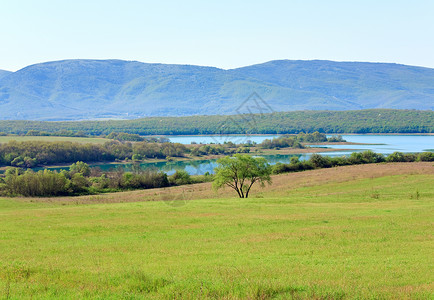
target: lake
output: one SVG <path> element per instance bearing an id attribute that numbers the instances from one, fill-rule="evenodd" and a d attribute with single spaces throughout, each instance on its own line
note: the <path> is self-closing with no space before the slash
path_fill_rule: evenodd
<path id="1" fill-rule="evenodd" d="M 327 145 L 326 148 L 352 149 L 369 150 L 384 154 L 389 154 L 395 151 L 406 152 L 422 152 L 428 149 L 434 149 L 434 135 L 424 135 L 341 135 L 345 140 L 349 142 L 371 144 L 376 144 L 374 145 Z M 208 135 L 210 136 L 166 136 L 171 142 L 185 144 L 198 143 L 196 144 L 219 143 L 227 142 L 231 141 L 235 143 L 245 142 L 249 140 L 253 142 L 260 143 L 266 139 L 270 139 L 280 136 L 278 135 L 238 135 L 214 136 Z M 332 135 L 326 135 L 329 137 Z"/>
<path id="2" fill-rule="evenodd" d="M 356 143 L 369 143 L 372 145 L 334 145 L 320 146 L 326 148 L 345 149 L 349 149 L 344 151 L 328 152 L 319 153 L 322 155 L 334 157 L 345 155 L 349 155 L 351 152 L 369 150 L 387 155 L 395 151 L 406 152 L 422 152 L 430 149 L 434 149 L 434 136 L 424 135 L 342 135 L 345 140 Z M 217 166 L 216 160 L 198 160 L 194 161 L 159 162 L 147 163 L 140 164 L 146 168 L 152 168 L 160 170 L 170 175 L 177 170 L 184 170 L 193 175 L 202 175 L 207 172 L 212 173 L 214 168 Z M 191 144 L 192 142 L 201 143 L 214 143 L 228 141 L 237 142 L 237 143 L 249 140 L 259 143 L 266 139 L 270 139 L 279 135 L 257 135 L 253 136 L 245 135 L 235 135 L 231 136 L 167 136 L 171 142 L 175 142 L 185 144 Z M 293 154 L 289 155 L 263 155 L 271 164 L 279 163 L 289 163 L 291 157 L 298 156 L 300 160 L 308 160 L 312 154 Z M 111 164 L 102 164 L 97 166 L 106 171 L 117 165 Z M 123 166 L 128 170 L 132 165 L 126 164 Z M 49 168 L 59 170 L 63 168 Z"/>

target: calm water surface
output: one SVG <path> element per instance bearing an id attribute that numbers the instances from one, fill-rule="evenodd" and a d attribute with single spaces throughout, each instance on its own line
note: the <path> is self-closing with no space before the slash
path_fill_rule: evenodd
<path id="1" fill-rule="evenodd" d="M 333 157 L 352 154 L 350 152 L 369 150 L 387 155 L 395 151 L 406 152 L 422 152 L 430 149 L 434 149 L 434 136 L 420 135 L 343 135 L 343 138 L 349 142 L 360 143 L 369 143 L 372 145 L 330 145 L 324 146 L 325 148 L 344 149 L 348 150 L 332 152 L 324 152 L 319 154 Z M 204 175 L 206 172 L 213 173 L 213 169 L 217 166 L 216 160 L 199 160 L 195 161 L 159 162 L 140 164 L 146 168 L 154 168 L 165 172 L 170 175 L 177 170 L 185 170 L 192 175 Z M 274 137 L 278 137 L 278 135 L 248 136 L 243 135 L 238 135 L 234 136 L 168 136 L 171 142 L 175 142 L 185 144 L 191 144 L 192 142 L 201 143 L 222 143 L 225 141 L 231 141 L 235 143 L 245 142 L 248 140 L 259 143 L 266 139 L 270 139 Z M 298 156 L 302 161 L 310 158 L 311 154 L 293 154 L 289 155 L 263 155 L 271 164 L 282 163 L 289 163 L 291 157 Z M 97 165 L 103 170 L 108 170 L 117 165 L 109 164 Z M 123 165 L 126 170 L 130 169 L 132 165 L 127 164 Z M 62 168 L 51 168 L 59 170 Z"/>

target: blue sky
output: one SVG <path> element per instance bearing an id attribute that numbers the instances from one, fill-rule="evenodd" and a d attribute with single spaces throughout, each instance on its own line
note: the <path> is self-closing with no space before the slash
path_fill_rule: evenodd
<path id="1" fill-rule="evenodd" d="M 192 64 L 232 68 L 278 59 L 323 59 L 345 61 L 393 62 L 434 68 L 434 0 L 353 0 L 320 0 L 214 1 L 184 1 L 83 0 L 0 0 L 0 69 L 15 71 L 30 64 L 47 61 L 77 58 L 105 59 L 110 58 L 151 62 Z"/>

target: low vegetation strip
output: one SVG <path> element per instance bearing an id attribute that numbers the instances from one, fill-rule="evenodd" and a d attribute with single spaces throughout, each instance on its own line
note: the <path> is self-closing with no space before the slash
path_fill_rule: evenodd
<path id="1" fill-rule="evenodd" d="M 241 115 L 235 115 L 230 117 L 217 115 L 207 116 L 172 117 L 154 117 L 130 120 L 88 121 L 71 122 L 15 121 L 0 121 L 0 132 L 19 134 L 26 134 L 29 130 L 42 131 L 49 133 L 61 131 L 92 135 L 107 135 L 113 132 L 120 132 L 143 135 L 177 135 L 218 134 L 294 134 L 302 132 L 312 132 L 317 131 L 330 134 L 351 133 L 434 133 L 434 111 L 383 109 L 368 109 L 366 110 L 340 111 L 311 111 L 277 112 L 269 114 L 258 114 L 246 118 Z M 254 119 L 254 127 L 250 121 Z"/>
<path id="2" fill-rule="evenodd" d="M 109 299 L 132 298 L 167 299 L 273 299 L 429 299 L 433 290 L 431 222 L 433 211 L 434 188 L 431 183 L 434 178 L 432 163 L 421 162 L 348 166 L 272 176 L 276 184 L 262 190 L 260 197 L 243 199 L 227 198 L 222 190 L 218 195 L 208 189 L 194 193 L 199 197 L 209 192 L 213 199 L 192 201 L 187 205 L 176 207 L 166 205 L 162 202 L 120 203 L 85 205 L 67 205 L 58 199 L 47 202 L 24 199 L 0 199 L 0 294 L 8 298 L 100 298 Z M 151 191 L 137 191 L 114 195 L 143 201 L 146 193 L 152 198 Z M 169 188 L 172 193 L 184 187 Z M 195 186 L 209 187 L 209 183 Z M 309 183 L 303 181 L 313 177 Z"/>
<path id="3" fill-rule="evenodd" d="M 326 184 L 339 184 L 345 182 L 351 182 L 355 180 L 371 179 L 385 176 L 404 175 L 434 175 L 434 166 L 432 162 L 413 162 L 411 163 L 399 163 L 355 165 L 350 165 L 332 168 L 310 170 L 305 172 L 289 173 L 280 174 L 271 176 L 273 184 L 265 186 L 265 188 L 253 186 L 252 192 L 256 195 L 252 197 L 263 197 L 264 193 L 281 196 L 287 195 L 288 191 L 294 190 L 300 188 Z M 10 198 L 20 202 L 47 203 L 57 203 L 63 205 L 94 204 L 99 203 L 118 203 L 150 201 L 165 201 L 173 203 L 177 206 L 176 201 L 185 202 L 178 205 L 183 205 L 186 201 L 202 199 L 210 199 L 223 198 L 229 195 L 236 197 L 236 195 L 229 187 L 219 190 L 212 190 L 212 182 L 207 182 L 188 185 L 184 185 L 153 189 L 146 189 L 126 191 L 113 193 L 106 193 L 98 195 L 86 195 L 70 197 L 22 197 Z"/>
<path id="4" fill-rule="evenodd" d="M 21 136 L 13 135 L 1 136 L 0 134 L 0 144 L 7 143 L 11 141 L 24 142 L 32 141 L 51 142 L 69 142 L 85 144 L 88 143 L 99 144 L 103 144 L 106 142 L 110 141 L 109 139 L 97 137 L 74 137 L 52 136 Z"/>
<path id="5" fill-rule="evenodd" d="M 266 159 L 261 157 L 254 157 L 247 154 L 237 154 L 220 158 L 217 162 L 219 166 L 214 169 L 216 174 L 207 173 L 203 175 L 191 176 L 184 170 L 178 170 L 170 176 L 163 172 L 155 170 L 142 168 L 139 163 L 132 164 L 132 170 L 127 173 L 122 166 L 107 172 L 103 172 L 97 168 L 91 169 L 86 163 L 79 161 L 70 166 L 69 171 L 63 170 L 59 172 L 46 169 L 35 172 L 31 169 L 25 170 L 21 168 L 7 168 L 4 175 L 0 176 L 0 195 L 7 196 L 37 196 L 41 197 L 92 194 L 138 189 L 147 189 L 214 181 L 214 188 L 220 188 L 224 186 L 232 187 L 241 198 L 248 197 L 250 190 L 255 183 L 262 184 L 271 183 L 270 174 L 274 174 L 303 171 L 349 165 L 402 162 L 429 161 L 434 161 L 434 152 L 423 152 L 418 154 L 395 152 L 386 157 L 369 150 L 361 153 L 353 152 L 350 156 L 330 157 L 314 154 L 306 161 L 299 161 L 298 157 L 292 157 L 289 164 L 279 163 L 273 166 L 269 165 Z"/>

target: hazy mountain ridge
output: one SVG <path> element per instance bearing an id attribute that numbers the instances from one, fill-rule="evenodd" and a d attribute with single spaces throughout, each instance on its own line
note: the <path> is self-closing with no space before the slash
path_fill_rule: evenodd
<path id="1" fill-rule="evenodd" d="M 150 64 L 133 61 L 111 60 L 65 60 L 32 65 L 15 72 L 0 72 L 0 119 L 63 120 L 110 118 L 127 118 L 149 116 L 174 116 L 202 114 L 232 114 L 252 92 L 257 92 L 274 111 L 308 110 L 341 110 L 377 108 L 422 109 L 434 109 L 434 69 L 393 64 L 348 62 L 316 61 L 274 61 L 236 69 L 226 70 L 210 67 L 187 65 Z"/>
<path id="2" fill-rule="evenodd" d="M 0 79 L 6 76 L 7 75 L 12 73 L 12 72 L 4 70 L 0 70 Z"/>

